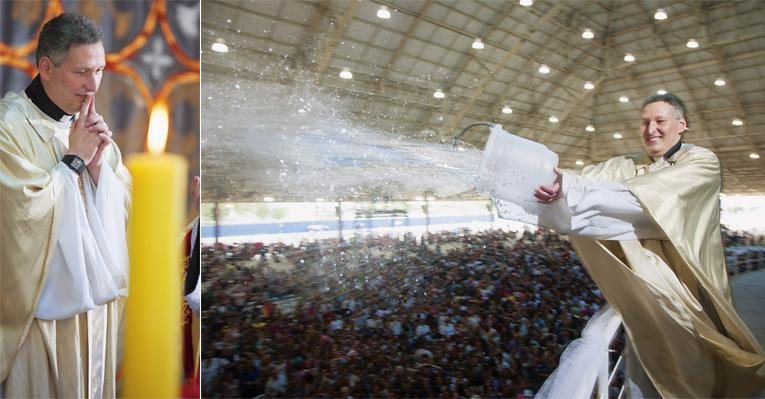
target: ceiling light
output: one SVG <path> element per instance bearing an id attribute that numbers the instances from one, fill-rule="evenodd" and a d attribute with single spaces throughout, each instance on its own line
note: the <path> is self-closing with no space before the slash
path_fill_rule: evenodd
<path id="1" fill-rule="evenodd" d="M 699 43 L 694 39 L 689 39 L 689 40 L 686 44 L 687 47 L 690 48 L 697 48 L 699 47 Z"/>
<path id="2" fill-rule="evenodd" d="M 623 137 L 621 133 L 614 133 L 613 136 L 616 139 L 622 139 Z"/>
<path id="3" fill-rule="evenodd" d="M 592 39 L 594 36 L 594 34 L 591 29 L 585 29 L 582 34 L 582 37 L 586 39 Z"/>
<path id="4" fill-rule="evenodd" d="M 634 62 L 636 59 L 634 55 L 630 53 L 626 53 L 624 57 L 624 61 L 629 62 Z"/>
<path id="5" fill-rule="evenodd" d="M 726 81 L 722 78 L 717 78 L 714 82 L 715 85 L 718 86 L 722 86 L 726 85 Z"/>
<path id="6" fill-rule="evenodd" d="M 428 196 L 425 198 L 429 201 L 431 201 L 435 200 L 435 197 L 434 196 Z"/>
<path id="7" fill-rule="evenodd" d="M 760 157 L 760 155 L 756 153 L 750 153 L 749 156 L 751 159 L 759 159 Z"/>
<path id="8" fill-rule="evenodd" d="M 437 89 L 434 93 L 433 96 L 436 98 L 440 99 L 445 98 L 445 94 L 444 93 L 441 89 Z"/>
<path id="9" fill-rule="evenodd" d="M 212 44 L 211 49 L 214 51 L 223 53 L 227 53 L 228 51 L 228 46 L 225 44 L 221 42 L 216 42 Z"/>
<path id="10" fill-rule="evenodd" d="M 391 18 L 391 14 L 389 10 L 386 6 L 382 5 L 378 10 L 376 14 L 378 18 L 385 19 L 389 19 Z"/>
<path id="11" fill-rule="evenodd" d="M 263 197 L 263 201 L 266 202 L 273 202 L 274 200 L 274 198 L 269 196 L 265 196 L 267 197 Z"/>
<path id="12" fill-rule="evenodd" d="M 423 201 L 424 199 L 424 197 L 420 196 L 415 196 L 415 201 Z"/>
<path id="13" fill-rule="evenodd" d="M 584 162 L 581 160 L 576 160 L 575 163 L 576 165 L 580 166 L 584 165 Z"/>
<path id="14" fill-rule="evenodd" d="M 559 118 L 558 120 L 557 116 L 553 115 L 548 118 L 549 122 L 553 123 L 557 123 L 559 122 Z"/>
<path id="15" fill-rule="evenodd" d="M 586 131 L 589 132 L 594 132 L 595 130 L 594 126 L 592 125 L 587 125 L 585 128 Z"/>
<path id="16" fill-rule="evenodd" d="M 350 72 L 348 68 L 343 68 L 343 70 L 339 73 L 339 77 L 343 79 L 351 79 L 353 78 L 353 74 Z"/>
<path id="17" fill-rule="evenodd" d="M 742 126 L 744 124 L 742 120 L 738 118 L 736 118 L 731 121 L 732 125 L 737 126 Z"/>
<path id="18" fill-rule="evenodd" d="M 627 96 L 623 95 L 619 97 L 619 102 L 624 103 L 625 103 L 629 102 L 629 98 Z"/>
<path id="19" fill-rule="evenodd" d="M 659 89 L 657 92 L 657 94 L 662 95 L 667 94 L 667 91 L 663 89 Z"/>
<path id="20" fill-rule="evenodd" d="M 584 87 L 585 89 L 590 90 L 594 89 L 594 84 L 592 82 L 588 81 L 586 83 L 585 81 Z"/>
<path id="21" fill-rule="evenodd" d="M 659 20 L 665 20 L 669 17 L 668 16 L 664 9 L 659 9 L 655 12 L 654 17 L 654 19 Z"/>
<path id="22" fill-rule="evenodd" d="M 513 112 L 511 107 L 507 106 L 504 106 L 501 112 L 504 114 L 511 114 Z"/>
<path id="23" fill-rule="evenodd" d="M 550 73 L 550 69 L 546 64 L 545 66 L 544 64 L 539 67 L 538 71 L 543 74 L 547 74 Z"/>
<path id="24" fill-rule="evenodd" d="M 315 201 L 318 202 L 323 202 L 325 201 L 324 198 L 318 197 L 320 198 L 316 198 Z"/>
<path id="25" fill-rule="evenodd" d="M 528 7 L 533 5 L 533 0 L 520 0 L 519 3 L 520 5 Z"/>
<path id="26" fill-rule="evenodd" d="M 480 49 L 484 49 L 484 45 L 481 39 L 480 38 L 476 38 L 472 44 L 472 48 L 480 50 Z"/>

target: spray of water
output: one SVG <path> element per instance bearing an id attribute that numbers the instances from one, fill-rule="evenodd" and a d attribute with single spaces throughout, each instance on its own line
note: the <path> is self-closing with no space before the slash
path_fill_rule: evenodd
<path id="1" fill-rule="evenodd" d="M 414 138 L 418 132 L 393 133 L 375 129 L 351 116 L 359 108 L 358 99 L 340 98 L 309 84 L 285 84 L 252 80 L 233 77 L 228 79 L 208 79 L 203 82 L 203 105 L 206 111 L 203 120 L 203 166 L 206 178 L 206 188 L 215 187 L 221 190 L 234 190 L 246 200 L 249 194 L 255 200 L 262 194 L 285 194 L 310 200 L 314 197 L 343 198 L 367 195 L 401 199 L 403 194 L 431 192 L 437 197 L 446 197 L 471 190 L 474 186 L 482 151 L 466 146 L 451 147 L 448 141 L 436 142 Z"/>

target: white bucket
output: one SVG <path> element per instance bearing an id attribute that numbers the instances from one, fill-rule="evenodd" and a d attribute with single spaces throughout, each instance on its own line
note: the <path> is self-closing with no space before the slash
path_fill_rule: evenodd
<path id="1" fill-rule="evenodd" d="M 534 196 L 534 191 L 538 186 L 552 184 L 555 179 L 554 169 L 558 163 L 558 155 L 539 143 L 515 135 L 507 132 L 498 123 L 490 128 L 490 136 L 484 150 L 480 166 L 477 188 L 481 194 L 489 196 L 498 202 L 503 201 L 514 203 L 528 213 L 538 215 L 541 210 L 540 205 Z"/>

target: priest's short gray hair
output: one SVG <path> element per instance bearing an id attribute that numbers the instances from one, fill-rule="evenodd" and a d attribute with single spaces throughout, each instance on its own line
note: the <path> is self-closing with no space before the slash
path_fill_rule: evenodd
<path id="1" fill-rule="evenodd" d="M 97 24 L 90 19 L 81 15 L 65 12 L 47 22 L 43 27 L 40 34 L 35 55 L 38 66 L 42 57 L 48 57 L 55 66 L 60 66 L 68 53 L 71 47 L 97 43 L 103 41 L 103 31 Z"/>
<path id="2" fill-rule="evenodd" d="M 671 93 L 666 93 L 664 94 L 655 94 L 647 98 L 642 104 L 641 109 L 644 109 L 648 105 L 652 103 L 659 102 L 664 102 L 670 104 L 674 108 L 674 112 L 677 119 L 684 118 L 686 123 L 686 129 L 689 125 L 689 121 L 687 117 L 687 110 L 685 105 L 681 99 L 677 96 Z"/>

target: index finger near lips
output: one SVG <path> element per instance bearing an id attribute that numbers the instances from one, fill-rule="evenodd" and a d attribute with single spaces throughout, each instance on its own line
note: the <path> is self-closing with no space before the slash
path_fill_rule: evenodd
<path id="1" fill-rule="evenodd" d="M 85 96 L 85 98 L 82 103 L 78 117 L 75 123 L 79 122 L 80 123 L 84 123 L 87 118 L 87 111 L 89 108 L 92 101 L 92 96 Z M 79 121 L 82 120 L 82 122 Z"/>

